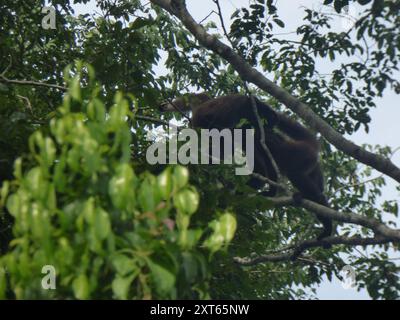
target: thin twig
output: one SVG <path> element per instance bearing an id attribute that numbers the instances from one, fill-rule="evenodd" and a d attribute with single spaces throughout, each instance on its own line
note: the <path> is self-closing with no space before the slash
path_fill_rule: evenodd
<path id="1" fill-rule="evenodd" d="M 30 101 L 27 97 L 20 95 L 15 95 L 19 98 L 25 101 L 27 105 L 27 107 L 30 111 L 32 113 L 33 111 L 32 106 Z"/>
<path id="2" fill-rule="evenodd" d="M 0 77 L 5 77 L 6 74 L 12 66 L 12 56 L 10 56 L 9 64 L 7 66 L 0 75 Z"/>
<path id="3" fill-rule="evenodd" d="M 221 26 L 223 30 L 225 36 L 230 43 L 233 49 L 235 46 L 233 42 L 229 36 L 226 28 L 225 25 L 223 17 L 222 12 L 220 5 L 219 0 L 213 0 L 213 1 L 217 6 L 219 19 L 220 19 Z"/>
<path id="4" fill-rule="evenodd" d="M 213 14 L 217 14 L 217 11 L 216 13 L 213 9 L 206 17 L 202 19 L 199 23 L 202 23 Z"/>

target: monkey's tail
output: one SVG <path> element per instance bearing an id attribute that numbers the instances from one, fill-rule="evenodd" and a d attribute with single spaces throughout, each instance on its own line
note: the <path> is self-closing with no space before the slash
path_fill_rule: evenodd
<path id="1" fill-rule="evenodd" d="M 322 223 L 323 227 L 323 228 L 322 232 L 318 235 L 317 240 L 323 242 L 322 246 L 325 249 L 329 249 L 333 246 L 330 243 L 324 242 L 323 243 L 324 238 L 331 236 L 333 233 L 333 226 L 332 219 L 325 217 L 324 217 L 317 215 L 318 220 Z M 301 245 L 296 248 L 292 254 L 291 259 L 293 261 L 297 259 L 299 257 L 306 247 L 305 245 Z M 309 199 L 327 207 L 329 206 L 328 202 L 326 198 L 322 193 L 319 198 L 320 199 Z"/>

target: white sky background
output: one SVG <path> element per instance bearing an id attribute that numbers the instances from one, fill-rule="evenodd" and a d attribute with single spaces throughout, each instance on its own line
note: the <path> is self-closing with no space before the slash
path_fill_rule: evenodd
<path id="1" fill-rule="evenodd" d="M 367 135 L 362 128 L 357 133 L 347 137 L 357 144 L 387 145 L 394 149 L 400 146 L 400 127 L 399 123 L 400 115 L 400 111 L 399 96 L 390 90 L 384 91 L 384 97 L 376 100 L 377 108 L 372 110 L 370 113 L 372 120 L 370 124 L 370 129 Z M 294 31 L 300 25 L 305 14 L 304 7 L 311 8 L 317 10 L 321 7 L 322 0 L 277 0 L 278 13 L 280 17 L 286 24 L 285 29 L 276 29 L 277 33 Z M 325 279 L 318 289 L 316 294 L 319 299 L 370 299 L 365 289 L 359 292 L 353 289 L 344 290 L 339 279 L 334 278 L 332 283 Z M 217 10 L 215 5 L 212 0 L 186 0 L 189 11 L 197 21 L 201 21 L 213 10 Z M 229 31 L 229 19 L 234 10 L 241 7 L 249 5 L 250 0 L 220 0 L 221 5 L 226 25 Z M 399 196 L 395 189 L 395 182 L 387 177 L 388 186 L 384 188 L 382 200 L 387 199 L 397 199 Z M 93 1 L 85 5 L 75 5 L 76 10 L 75 14 L 88 13 L 94 13 L 95 7 Z M 340 20 L 333 26 L 339 29 L 348 26 L 352 26 L 350 22 L 345 20 Z M 325 63 L 318 66 L 318 70 L 322 73 L 329 73 L 331 65 Z M 355 5 L 354 7 L 350 7 L 349 13 L 357 17 L 359 6 Z M 400 151 L 391 160 L 400 167 Z M 214 14 L 209 17 L 207 21 L 212 20 L 219 25 L 219 18 Z M 165 70 L 162 66 L 158 66 L 155 71 L 160 73 Z M 284 36 L 286 39 L 291 38 L 296 39 L 296 34 Z M 338 59 L 333 66 L 338 66 L 340 62 Z M 330 10 L 325 7 L 324 12 Z"/>

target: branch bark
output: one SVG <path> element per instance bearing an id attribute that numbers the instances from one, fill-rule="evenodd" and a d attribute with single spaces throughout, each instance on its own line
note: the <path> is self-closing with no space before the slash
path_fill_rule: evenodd
<path id="1" fill-rule="evenodd" d="M 197 23 L 187 10 L 184 0 L 151 0 L 152 3 L 161 7 L 179 19 L 183 24 L 205 48 L 211 50 L 229 62 L 238 73 L 244 81 L 251 82 L 275 98 L 289 108 L 303 119 L 310 127 L 319 132 L 324 136 L 326 140 L 343 152 L 357 160 L 389 176 L 400 183 L 400 169 L 396 165 L 386 158 L 368 151 L 356 144 L 346 139 L 320 117 L 312 111 L 310 107 L 265 77 L 257 70 L 247 63 L 245 59 L 239 55 L 231 48 L 220 41 L 217 37 L 206 32 L 203 26 Z"/>
<path id="2" fill-rule="evenodd" d="M 300 243 L 295 246 L 290 251 L 276 254 L 270 254 L 262 255 L 255 257 L 245 257 L 247 258 L 235 257 L 234 260 L 235 262 L 241 265 L 248 266 L 253 266 L 260 263 L 273 262 L 278 262 L 289 261 L 295 259 L 304 251 L 311 248 L 316 247 L 320 247 L 327 243 L 334 245 L 350 245 L 355 246 L 359 245 L 363 246 L 370 245 L 376 245 L 383 244 L 391 242 L 390 240 L 384 237 L 379 236 L 368 238 L 363 238 L 358 236 L 350 237 L 339 236 L 337 237 L 329 237 L 322 240 L 307 240 Z M 299 252 L 298 248 L 303 249 Z M 302 256 L 297 259 L 301 260 Z"/>
<path id="3" fill-rule="evenodd" d="M 172 126 L 177 127 L 175 126 L 167 121 L 166 121 L 159 119 L 147 116 L 139 115 L 135 114 L 134 117 L 134 119 L 151 122 L 151 123 L 168 126 Z"/>
<path id="4" fill-rule="evenodd" d="M 255 265 L 259 263 L 272 262 L 279 262 L 300 259 L 303 252 L 314 247 L 324 247 L 328 244 L 333 245 L 348 245 L 352 246 L 363 245 L 361 246 L 394 243 L 400 243 L 400 230 L 393 229 L 388 227 L 383 223 L 375 219 L 363 216 L 350 212 L 342 213 L 308 200 L 304 199 L 299 204 L 304 208 L 313 212 L 318 216 L 329 218 L 337 221 L 359 225 L 372 230 L 376 236 L 368 238 L 357 236 L 350 237 L 340 236 L 332 236 L 320 240 L 316 239 L 302 241 L 298 243 L 288 246 L 271 254 L 267 254 L 256 257 L 247 257 L 243 258 L 239 257 L 234 258 L 234 261 L 242 265 L 249 266 Z M 284 206 L 291 206 L 295 204 L 292 195 L 285 197 L 279 197 L 269 198 L 275 207 Z M 280 251 L 287 251 L 283 253 L 277 253 Z"/>
<path id="5" fill-rule="evenodd" d="M 66 87 L 54 84 L 47 83 L 43 82 L 34 81 L 26 80 L 19 80 L 9 79 L 4 76 L 5 75 L 0 75 L 0 82 L 19 85 L 24 85 L 41 87 L 45 87 L 59 90 L 64 91 L 68 90 L 67 89 Z"/>
<path id="6" fill-rule="evenodd" d="M 317 215 L 326 218 L 332 219 L 339 222 L 348 223 L 359 225 L 372 230 L 375 234 L 383 237 L 389 241 L 387 242 L 395 242 L 400 243 L 400 230 L 387 227 L 385 224 L 373 218 L 366 217 L 361 215 L 350 212 L 339 212 L 332 209 L 306 199 L 302 199 L 300 203 L 301 207 L 302 207 L 313 212 Z M 268 199 L 276 206 L 284 206 L 295 205 L 294 201 L 292 197 L 276 197 Z"/>

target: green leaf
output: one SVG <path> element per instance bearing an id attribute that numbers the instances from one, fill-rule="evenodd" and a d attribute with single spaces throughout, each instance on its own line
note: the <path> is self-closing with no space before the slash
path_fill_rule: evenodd
<path id="1" fill-rule="evenodd" d="M 282 28 L 286 27 L 285 26 L 285 24 L 282 20 L 278 19 L 274 19 L 274 22 L 279 26 Z"/>
<path id="2" fill-rule="evenodd" d="M 334 7 L 337 13 L 340 13 L 342 8 L 344 8 L 344 7 L 349 5 L 349 1 L 347 0 L 335 0 L 334 5 Z"/>
<path id="3" fill-rule="evenodd" d="M 188 169 L 182 166 L 176 166 L 174 172 L 174 182 L 176 183 L 176 187 L 179 189 L 184 187 L 188 182 L 189 178 L 189 173 Z"/>
<path id="4" fill-rule="evenodd" d="M 111 225 L 109 217 L 109 214 L 101 208 L 97 208 L 95 218 L 95 226 L 96 236 L 101 240 L 103 240 L 107 238 L 110 233 L 111 229 Z"/>
<path id="5" fill-rule="evenodd" d="M 209 238 L 205 240 L 204 245 L 209 248 L 212 253 L 217 251 L 226 244 L 231 241 L 235 233 L 237 225 L 236 219 L 233 215 L 229 213 L 224 213 L 218 220 L 214 220 L 210 225 L 213 230 L 212 234 Z"/>
<path id="6" fill-rule="evenodd" d="M 184 268 L 186 278 L 189 283 L 196 279 L 198 271 L 197 259 L 191 253 L 187 252 L 183 252 L 182 254 L 183 260 L 183 270 Z"/>
<path id="7" fill-rule="evenodd" d="M 145 212 L 154 212 L 155 210 L 156 205 L 155 192 L 155 186 L 151 183 L 150 178 L 146 177 L 146 179 L 141 183 L 139 193 L 138 201 Z"/>
<path id="8" fill-rule="evenodd" d="M 103 122 L 106 118 L 106 113 L 105 108 L 103 103 L 100 99 L 96 98 L 94 98 L 88 105 L 87 109 L 88 115 L 91 119 L 101 122 Z"/>
<path id="9" fill-rule="evenodd" d="M 37 199 L 42 199 L 46 197 L 47 193 L 47 182 L 44 177 L 40 168 L 36 167 L 31 169 L 28 173 L 26 177 L 26 184 L 29 189 L 30 189 L 32 196 L 36 198 Z"/>
<path id="10" fill-rule="evenodd" d="M 82 214 L 88 224 L 92 226 L 95 224 L 95 211 L 94 198 L 92 197 L 85 202 Z"/>
<path id="11" fill-rule="evenodd" d="M 80 83 L 80 79 L 79 77 L 75 77 L 71 82 L 70 86 L 70 90 L 69 92 L 72 98 L 78 101 L 81 101 L 81 92 Z"/>
<path id="12" fill-rule="evenodd" d="M 9 87 L 2 83 L 0 83 L 0 92 L 6 93 L 7 92 L 10 90 Z"/>
<path id="13" fill-rule="evenodd" d="M 154 23 L 154 21 L 150 19 L 137 18 L 130 26 L 131 29 L 136 30 L 142 28 L 142 27 L 150 25 Z"/>
<path id="14" fill-rule="evenodd" d="M 42 157 L 44 163 L 49 167 L 52 165 L 55 159 L 56 149 L 54 143 L 52 139 L 48 137 L 47 136 L 44 140 L 44 143 L 42 147 L 41 157 Z"/>
<path id="15" fill-rule="evenodd" d="M 157 180 L 159 191 L 160 194 L 163 199 L 167 199 L 170 197 L 172 190 L 172 178 L 170 170 L 170 168 L 168 168 L 162 172 L 157 178 Z"/>
<path id="16" fill-rule="evenodd" d="M 177 209 L 190 215 L 194 213 L 197 209 L 199 204 L 199 196 L 196 192 L 189 190 L 183 190 L 174 196 L 174 205 L 175 205 Z"/>
<path id="17" fill-rule="evenodd" d="M 162 266 L 150 260 L 149 259 L 148 264 L 148 265 L 150 269 L 152 278 L 153 278 L 154 285 L 159 293 L 163 295 L 166 295 L 171 294 L 175 286 L 175 284 L 176 278 L 174 273 Z"/>
<path id="18" fill-rule="evenodd" d="M 129 290 L 131 286 L 132 282 L 136 277 L 136 275 L 132 275 L 128 277 L 124 277 L 118 276 L 113 280 L 112 285 L 112 290 L 116 298 L 125 300 L 128 299 Z"/>
<path id="19" fill-rule="evenodd" d="M 6 297 L 7 283 L 5 274 L 4 270 L 5 270 L 3 266 L 1 264 L 0 266 L 0 299 L 6 299 Z"/>
<path id="20" fill-rule="evenodd" d="M 133 259 L 121 254 L 119 254 L 112 258 L 112 263 L 118 274 L 123 277 L 133 272 L 138 270 L 138 268 L 135 263 Z"/>
<path id="21" fill-rule="evenodd" d="M 6 200 L 9 193 L 9 189 L 10 185 L 9 181 L 3 181 L 3 184 L 0 190 L 0 208 L 5 205 Z"/>
<path id="22" fill-rule="evenodd" d="M 89 282 L 88 279 L 85 274 L 82 274 L 75 278 L 72 284 L 73 291 L 76 298 L 81 300 L 88 299 L 90 294 L 89 286 Z"/>
<path id="23" fill-rule="evenodd" d="M 108 191 L 112 201 L 113 205 L 117 208 L 121 210 L 133 210 L 134 205 L 135 201 L 134 187 L 135 176 L 133 171 L 129 164 L 124 163 L 117 166 L 116 173 L 112 178 L 109 183 Z"/>

